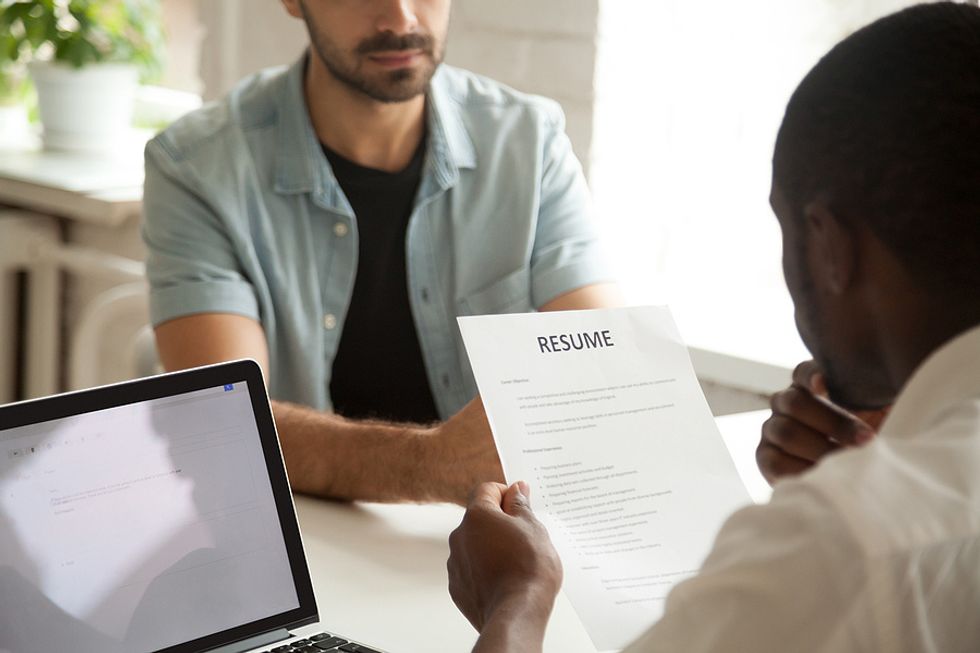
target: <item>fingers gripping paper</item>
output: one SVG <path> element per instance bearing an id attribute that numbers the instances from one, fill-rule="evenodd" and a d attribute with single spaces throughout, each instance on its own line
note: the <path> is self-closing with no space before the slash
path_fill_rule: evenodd
<path id="1" fill-rule="evenodd" d="M 531 483 L 533 508 L 548 529 L 565 567 L 565 591 L 599 651 L 620 649 L 648 628 L 662 613 L 664 599 L 674 584 L 696 573 L 725 517 L 750 501 L 703 396 L 688 355 L 668 309 L 661 307 L 632 308 L 458 318 L 460 326 L 508 483 L 523 479 Z"/>

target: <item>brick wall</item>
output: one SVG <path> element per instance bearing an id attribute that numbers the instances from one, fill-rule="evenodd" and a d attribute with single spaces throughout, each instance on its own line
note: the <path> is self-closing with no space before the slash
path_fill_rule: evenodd
<path id="1" fill-rule="evenodd" d="M 567 117 L 567 130 L 577 155 L 587 168 L 592 144 L 595 64 L 599 0 L 455 0 L 450 31 L 447 62 L 488 76 L 523 91 L 545 95 L 560 102 Z"/>
<path id="2" fill-rule="evenodd" d="M 303 23 L 291 17 L 277 0 L 196 0 L 205 35 L 201 46 L 200 69 L 204 99 L 209 100 L 223 96 L 238 80 L 265 67 L 293 63 L 307 43 L 308 37 Z"/>

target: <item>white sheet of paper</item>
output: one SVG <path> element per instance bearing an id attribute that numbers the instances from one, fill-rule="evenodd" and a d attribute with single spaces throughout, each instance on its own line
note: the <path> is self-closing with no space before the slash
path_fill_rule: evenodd
<path id="1" fill-rule="evenodd" d="M 675 584 L 697 572 L 726 516 L 750 501 L 697 382 L 688 354 L 667 307 L 638 307 L 600 310 L 461 317 L 459 323 L 508 483 L 525 479 L 532 487 L 532 506 L 549 531 L 565 568 L 564 589 L 598 650 L 621 649 L 661 617 L 665 596 Z"/>

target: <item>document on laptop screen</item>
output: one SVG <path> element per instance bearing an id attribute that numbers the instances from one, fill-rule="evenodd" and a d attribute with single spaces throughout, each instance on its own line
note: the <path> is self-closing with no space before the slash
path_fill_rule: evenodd
<path id="1" fill-rule="evenodd" d="M 74 651 L 78 653 L 154 651 L 297 608 L 298 602 L 247 385 L 240 383 L 0 431 L 0 651 Z"/>
<path id="2" fill-rule="evenodd" d="M 696 573 L 725 517 L 750 501 L 703 396 L 686 351 L 668 309 L 661 307 L 632 308 L 458 318 L 460 327 L 508 482 L 526 480 L 532 487 L 532 507 L 548 529 L 565 567 L 564 589 L 598 650 L 620 650 L 661 616 L 665 596 L 676 583 Z"/>

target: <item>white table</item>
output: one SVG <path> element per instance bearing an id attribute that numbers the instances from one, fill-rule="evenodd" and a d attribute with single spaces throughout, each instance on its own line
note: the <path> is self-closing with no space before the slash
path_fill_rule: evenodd
<path id="1" fill-rule="evenodd" d="M 460 507 L 445 505 L 393 505 L 333 503 L 297 496 L 296 503 L 323 627 L 397 653 L 465 652 L 471 650 L 477 634 L 454 607 L 447 590 L 448 534 L 458 525 L 463 513 Z M 738 468 L 754 499 L 764 501 L 768 496 L 768 486 L 755 468 L 754 457 L 760 426 L 768 410 L 718 418 L 718 423 Z M 596 653 L 587 634 L 564 595 L 560 595 L 546 635 L 545 652 Z"/>
<path id="2" fill-rule="evenodd" d="M 117 151 L 101 154 L 49 151 L 41 149 L 39 138 L 30 138 L 18 143 L 0 144 L 0 203 L 79 221 L 116 227 L 140 211 L 143 180 L 143 147 L 150 133 L 143 131 L 134 131 Z"/>

